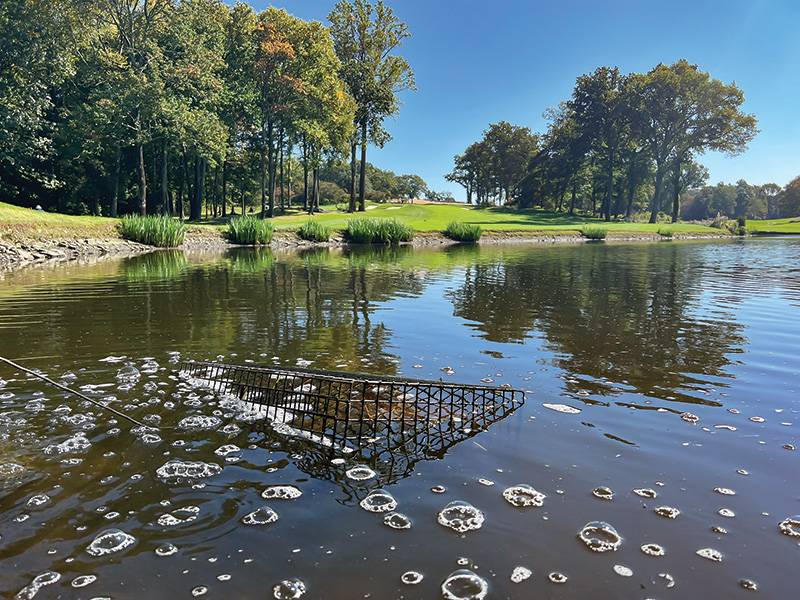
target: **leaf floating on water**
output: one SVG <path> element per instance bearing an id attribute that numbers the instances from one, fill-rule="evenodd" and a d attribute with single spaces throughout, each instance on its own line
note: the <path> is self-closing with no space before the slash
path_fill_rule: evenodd
<path id="1" fill-rule="evenodd" d="M 582 410 L 565 404 L 555 403 L 543 403 L 542 406 L 549 409 L 554 411 L 559 412 L 566 414 L 577 414 L 583 411 Z"/>

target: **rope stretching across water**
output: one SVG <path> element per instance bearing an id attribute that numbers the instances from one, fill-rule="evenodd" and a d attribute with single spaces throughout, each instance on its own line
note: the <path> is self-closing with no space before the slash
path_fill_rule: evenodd
<path id="1" fill-rule="evenodd" d="M 65 391 L 91 403 L 98 407 L 108 411 L 136 425 L 150 429 L 160 429 L 150 425 L 146 425 L 127 415 L 113 408 L 95 400 L 85 395 L 66 386 L 54 381 L 43 375 L 34 371 L 28 369 L 6 358 L 0 356 L 0 361 L 4 362 L 11 366 L 28 374 L 38 378 Z"/>

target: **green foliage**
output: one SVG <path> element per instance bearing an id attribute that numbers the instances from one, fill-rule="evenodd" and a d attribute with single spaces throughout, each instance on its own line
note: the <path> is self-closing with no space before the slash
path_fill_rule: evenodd
<path id="1" fill-rule="evenodd" d="M 186 225 L 179 221 L 168 217 L 153 216 L 128 215 L 122 218 L 120 225 L 120 234 L 126 239 L 153 246 L 169 248 L 176 247 L 183 243 L 187 229 Z"/>
<path id="2" fill-rule="evenodd" d="M 395 219 L 390 218 L 384 219 L 362 218 L 349 219 L 347 226 L 346 234 L 350 242 L 366 244 L 396 244 L 411 241 L 414 236 L 414 231 L 408 226 Z"/>
<path id="3" fill-rule="evenodd" d="M 482 229 L 479 225 L 469 224 L 454 221 L 448 224 L 444 234 L 455 241 L 466 242 L 477 242 L 480 238 L 482 234 Z"/>
<path id="4" fill-rule="evenodd" d="M 304 223 L 298 231 L 298 234 L 302 239 L 315 242 L 325 242 L 329 241 L 331 233 L 330 228 L 317 221 L 309 220 Z"/>
<path id="5" fill-rule="evenodd" d="M 580 231 L 582 236 L 592 240 L 604 240 L 607 235 L 607 229 L 599 226 L 583 225 Z"/>
<path id="6" fill-rule="evenodd" d="M 658 232 L 659 235 L 666 238 L 672 238 L 674 234 L 674 229 L 670 227 L 659 227 Z"/>
<path id="7" fill-rule="evenodd" d="M 250 215 L 233 217 L 228 223 L 228 228 L 225 234 L 228 239 L 234 243 L 246 245 L 262 245 L 270 243 L 274 234 L 274 226 L 272 222 Z"/>

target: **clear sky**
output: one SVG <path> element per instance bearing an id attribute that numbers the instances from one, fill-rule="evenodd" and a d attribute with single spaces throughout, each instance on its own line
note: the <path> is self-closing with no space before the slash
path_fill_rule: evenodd
<path id="1" fill-rule="evenodd" d="M 421 175 L 432 190 L 452 192 L 457 199 L 464 199 L 464 189 L 443 179 L 453 169 L 453 157 L 479 138 L 488 125 L 503 120 L 541 132 L 547 130 L 542 111 L 570 98 L 577 77 L 601 66 L 618 66 L 623 73 L 648 71 L 660 62 L 670 64 L 683 57 L 725 83 L 735 82 L 745 93 L 744 111 L 756 115 L 761 132 L 742 156 L 731 158 L 712 152 L 699 158 L 710 169 L 710 184 L 746 179 L 751 185 L 773 182 L 783 186 L 800 173 L 800 0 L 529 0 L 384 0 L 406 24 L 412 35 L 399 50 L 415 73 L 418 91 L 401 95 L 404 105 L 396 119 L 385 123 L 394 139 L 383 149 L 368 149 L 368 160 L 380 168 Z M 334 0 L 275 0 L 272 4 L 306 20 L 326 21 Z M 256 10 L 263 10 L 269 2 L 250 0 Z"/>

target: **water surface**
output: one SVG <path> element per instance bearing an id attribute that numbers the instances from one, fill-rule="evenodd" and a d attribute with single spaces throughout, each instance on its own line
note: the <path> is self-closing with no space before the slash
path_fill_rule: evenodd
<path id="1" fill-rule="evenodd" d="M 486 581 L 491 598 L 728 598 L 747 597 L 788 598 L 795 594 L 792 573 L 800 540 L 781 532 L 779 523 L 799 513 L 797 392 L 800 386 L 800 240 L 787 238 L 728 242 L 373 250 L 290 253 L 245 250 L 205 254 L 158 253 L 105 264 L 6 273 L 0 285 L 0 352 L 161 429 L 156 438 L 74 397 L 4 366 L 0 372 L 0 594 L 11 598 L 40 576 L 36 598 L 272 597 L 272 586 L 293 578 L 303 581 L 306 598 L 436 598 L 450 573 L 467 568 Z M 365 464 L 377 475 L 366 479 L 349 477 L 354 461 L 335 461 L 262 423 L 244 423 L 232 402 L 180 379 L 175 372 L 183 359 L 290 365 L 471 383 L 508 384 L 527 391 L 525 404 L 484 430 L 454 433 L 459 440 L 441 452 L 408 452 L 389 463 Z M 437 516 L 452 501 L 468 502 L 484 516 L 481 527 L 459 533 L 441 525 Z M 397 530 L 360 505 L 370 492 L 380 489 L 392 497 L 412 527 Z M 608 523 L 622 538 L 616 550 L 594 552 L 578 535 L 592 522 Z M 502 492 L 522 483 L 545 495 L 541 506 L 513 507 Z M 163 466 L 173 459 L 210 465 L 191 476 Z M 294 499 L 276 498 L 280 484 L 302 493 Z M 134 382 L 117 375 L 128 365 L 141 372 Z M 107 528 L 117 533 L 91 544 Z M 552 583 L 554 572 L 567 577 L 565 583 Z"/>

